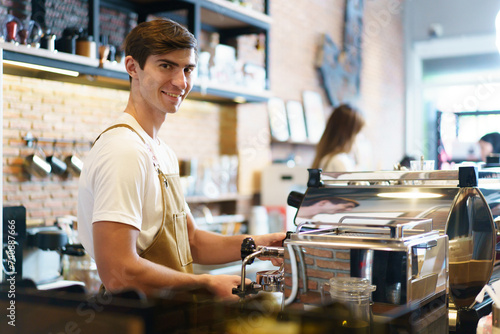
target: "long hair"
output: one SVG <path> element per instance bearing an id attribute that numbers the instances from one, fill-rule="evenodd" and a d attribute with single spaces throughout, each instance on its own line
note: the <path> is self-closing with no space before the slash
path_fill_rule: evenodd
<path id="1" fill-rule="evenodd" d="M 332 156 L 337 154 L 350 152 L 357 134 L 361 131 L 365 123 L 364 119 L 359 112 L 348 104 L 343 104 L 334 109 L 327 123 L 323 134 L 316 148 L 316 155 L 311 168 L 319 168 L 319 164 L 323 157 L 330 155 Z"/>

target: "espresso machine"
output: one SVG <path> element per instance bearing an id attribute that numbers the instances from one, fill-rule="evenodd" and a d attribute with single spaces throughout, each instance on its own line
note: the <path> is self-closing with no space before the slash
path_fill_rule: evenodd
<path id="1" fill-rule="evenodd" d="M 288 233 L 282 248 L 256 247 L 254 254 L 242 253 L 247 260 L 242 267 L 248 265 L 251 258 L 274 254 L 285 259 L 281 278 L 273 271 L 273 285 L 280 283 L 284 296 L 284 308 L 309 309 L 329 301 L 328 284 L 337 277 L 363 277 L 376 288 L 371 294 L 374 318 L 397 313 L 400 309 L 433 311 L 438 328 L 457 333 L 474 333 L 479 318 L 491 312 L 492 300 L 486 299 L 479 305 L 473 301 L 484 285 L 497 280 L 499 275 L 496 248 L 499 237 L 497 226 L 500 212 L 500 170 L 489 168 L 480 171 L 472 165 L 449 171 L 393 171 L 332 173 L 311 168 L 306 193 L 290 192 L 288 204 L 298 209 L 294 221 L 297 230 Z M 269 280 L 261 277 L 260 281 L 235 291 L 240 295 L 252 293 L 252 290 L 265 290 Z"/>

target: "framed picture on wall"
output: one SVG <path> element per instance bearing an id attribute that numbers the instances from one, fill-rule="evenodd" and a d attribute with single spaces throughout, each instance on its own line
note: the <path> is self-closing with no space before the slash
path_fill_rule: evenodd
<path id="1" fill-rule="evenodd" d="M 307 135 L 303 108 L 302 103 L 298 101 L 291 100 L 286 103 L 286 108 L 289 126 L 290 134 L 290 140 L 296 142 L 303 142 L 307 141 Z"/>
<path id="2" fill-rule="evenodd" d="M 288 120 L 287 118 L 285 104 L 283 100 L 279 98 L 270 98 L 268 101 L 268 112 L 270 125 L 271 135 L 274 140 L 281 141 L 286 141 L 290 139 L 289 131 Z"/>
<path id="3" fill-rule="evenodd" d="M 304 91 L 303 94 L 304 111 L 305 115 L 307 132 L 308 138 L 310 142 L 315 143 L 319 142 L 324 130 L 325 126 L 325 119 L 323 103 L 321 95 L 319 93 L 312 91 Z"/>

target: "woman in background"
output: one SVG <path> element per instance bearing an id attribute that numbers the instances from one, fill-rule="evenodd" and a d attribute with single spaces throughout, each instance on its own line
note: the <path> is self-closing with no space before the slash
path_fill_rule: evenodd
<path id="1" fill-rule="evenodd" d="M 486 161 L 487 156 L 493 153 L 497 153 L 496 154 L 500 153 L 500 133 L 496 132 L 492 133 L 489 133 L 480 138 L 479 143 L 480 148 L 481 152 L 481 158 L 483 162 L 487 162 Z"/>
<path id="2" fill-rule="evenodd" d="M 350 154 L 354 144 L 356 137 L 362 129 L 365 123 L 364 119 L 359 111 L 347 104 L 343 104 L 334 109 L 327 123 L 323 134 L 316 148 L 316 155 L 311 168 L 320 168 L 324 171 L 351 171 L 356 170 L 356 161 Z"/>

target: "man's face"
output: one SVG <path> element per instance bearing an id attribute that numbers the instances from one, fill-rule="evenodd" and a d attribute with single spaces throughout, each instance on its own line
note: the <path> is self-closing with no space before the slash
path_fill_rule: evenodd
<path id="1" fill-rule="evenodd" d="M 143 69 L 138 68 L 139 89 L 145 103 L 153 109 L 162 113 L 175 113 L 179 108 L 182 102 L 190 91 L 192 87 L 193 83 L 194 70 L 196 66 L 195 50 L 191 49 L 183 49 L 160 55 L 151 55 L 147 59 Z"/>

